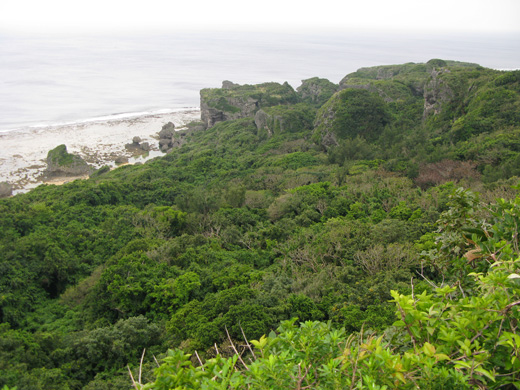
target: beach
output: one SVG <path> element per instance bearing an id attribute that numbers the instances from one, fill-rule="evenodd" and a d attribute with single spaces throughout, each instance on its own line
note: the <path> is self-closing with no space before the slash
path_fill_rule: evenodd
<path id="1" fill-rule="evenodd" d="M 118 157 L 127 157 L 130 163 L 143 162 L 148 159 L 163 155 L 159 150 L 157 134 L 165 123 L 171 122 L 175 124 L 177 130 L 182 129 L 184 125 L 190 122 L 200 120 L 200 112 L 198 108 L 176 110 L 172 112 L 147 114 L 123 118 L 104 120 L 94 120 L 77 123 L 40 127 L 32 127 L 0 133 L 0 182 L 9 182 L 13 187 L 13 194 L 25 192 L 43 183 L 59 184 L 82 177 L 55 177 L 51 180 L 47 180 L 43 174 L 47 166 L 45 161 L 48 151 L 61 144 L 65 144 L 69 153 L 78 154 L 88 163 L 97 168 L 107 165 L 115 166 L 114 160 Z M 151 147 L 150 152 L 142 155 L 135 155 L 125 148 L 125 144 L 132 144 L 132 139 L 137 136 L 141 138 L 142 142 L 148 142 Z"/>

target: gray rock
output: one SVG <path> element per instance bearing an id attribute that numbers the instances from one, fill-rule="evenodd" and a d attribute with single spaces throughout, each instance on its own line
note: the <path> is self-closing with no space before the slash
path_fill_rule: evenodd
<path id="1" fill-rule="evenodd" d="M 268 136 L 272 136 L 273 132 L 269 125 L 272 120 L 271 116 L 261 109 L 255 114 L 254 122 L 258 130 L 266 130 Z"/>
<path id="2" fill-rule="evenodd" d="M 113 161 L 117 164 L 125 164 L 129 162 L 129 159 L 125 156 L 119 156 Z"/>
<path id="3" fill-rule="evenodd" d="M 0 182 L 0 198 L 3 198 L 12 196 L 12 194 L 13 188 L 11 184 L 7 182 Z"/>
<path id="4" fill-rule="evenodd" d="M 170 138 L 174 136 L 175 132 L 175 125 L 171 122 L 169 122 L 164 125 L 163 126 L 161 130 L 158 134 L 159 138 L 161 139 Z"/>
<path id="5" fill-rule="evenodd" d="M 298 102 L 298 97 L 295 91 L 287 82 L 283 84 L 275 83 L 266 83 L 255 85 L 239 85 L 228 82 L 223 82 L 223 88 L 208 88 L 200 90 L 200 97 L 201 119 L 206 129 L 212 127 L 218 122 L 250 117 L 252 118 L 260 108 L 280 105 Z"/>
<path id="6" fill-rule="evenodd" d="M 304 102 L 319 106 L 323 105 L 334 93 L 338 91 L 339 86 L 333 83 L 326 79 L 316 77 L 306 80 L 302 80 L 302 85 L 297 88 L 297 93 L 300 98 L 302 102 Z"/>
<path id="7" fill-rule="evenodd" d="M 134 136 L 132 140 L 133 143 L 135 144 L 139 144 L 142 140 L 139 136 Z"/>
<path id="8" fill-rule="evenodd" d="M 169 139 L 163 138 L 159 140 L 159 147 L 161 151 L 166 151 L 170 149 L 172 145 L 172 140 L 171 138 Z"/>
<path id="9" fill-rule="evenodd" d="M 93 172 L 94 168 L 88 164 L 79 156 L 68 153 L 65 145 L 60 145 L 48 153 L 46 161 L 47 163 L 47 169 L 45 173 L 48 177 L 57 176 L 81 176 L 89 174 Z"/>
<path id="10" fill-rule="evenodd" d="M 446 69 L 442 69 L 438 70 L 434 69 L 430 73 L 431 77 L 424 87 L 424 102 L 423 119 L 431 114 L 438 115 L 441 111 L 442 104 L 452 99 L 454 95 L 454 93 L 442 79 L 437 76 L 444 72 L 450 72 Z"/>
<path id="11" fill-rule="evenodd" d="M 222 83 L 222 88 L 225 89 L 233 89 L 240 86 L 240 85 L 227 80 L 224 80 Z"/>
<path id="12" fill-rule="evenodd" d="M 140 144 L 140 148 L 144 151 L 147 152 L 145 151 L 150 151 L 150 146 L 148 142 L 143 142 Z"/>

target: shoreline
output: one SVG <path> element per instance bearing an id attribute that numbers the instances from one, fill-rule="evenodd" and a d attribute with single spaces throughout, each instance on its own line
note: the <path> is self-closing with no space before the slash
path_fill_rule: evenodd
<path id="1" fill-rule="evenodd" d="M 46 166 L 46 159 L 48 151 L 61 144 L 65 144 L 69 153 L 78 154 L 88 163 L 97 168 L 105 165 L 116 166 L 114 160 L 118 157 L 127 157 L 131 163 L 141 162 L 165 154 L 158 150 L 157 134 L 165 123 L 173 122 L 178 130 L 182 129 L 187 123 L 200 120 L 200 108 L 189 108 L 181 110 L 172 110 L 166 113 L 156 112 L 137 116 L 129 114 L 115 114 L 111 119 L 102 120 L 112 116 L 103 116 L 69 124 L 40 127 L 27 127 L 16 130 L 0 132 L 0 182 L 9 182 L 13 188 L 13 195 L 29 191 L 41 184 L 62 184 L 66 182 L 85 177 L 55 177 L 51 179 L 43 177 Z M 140 137 L 143 142 L 149 142 L 151 149 L 149 153 L 141 155 L 136 155 L 124 148 L 126 144 L 131 144 L 134 136 Z M 118 118 L 115 115 L 127 115 Z"/>

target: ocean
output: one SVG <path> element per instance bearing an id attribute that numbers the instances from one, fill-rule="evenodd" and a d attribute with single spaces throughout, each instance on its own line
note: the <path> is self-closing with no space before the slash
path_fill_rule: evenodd
<path id="1" fill-rule="evenodd" d="M 252 84 L 271 81 L 288 82 L 296 89 L 304 79 L 319 76 L 337 83 L 346 75 L 361 67 L 410 62 L 425 62 L 432 58 L 448 59 L 478 63 L 483 66 L 498 69 L 520 69 L 520 35 L 437 34 L 433 35 L 367 32 L 307 33 L 239 32 L 172 32 L 161 34 L 122 35 L 46 36 L 0 34 L 0 133 L 31 127 L 44 127 L 60 124 L 68 124 L 171 112 L 199 106 L 199 92 L 201 88 L 220 87 L 222 80 L 228 80 L 242 84 Z"/>

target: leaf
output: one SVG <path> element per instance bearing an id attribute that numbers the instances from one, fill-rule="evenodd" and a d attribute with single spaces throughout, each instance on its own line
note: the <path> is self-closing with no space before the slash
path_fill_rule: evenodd
<path id="1" fill-rule="evenodd" d="M 508 279 L 516 279 L 520 278 L 520 275 L 519 275 L 515 273 L 511 274 L 508 277 Z"/>
<path id="2" fill-rule="evenodd" d="M 439 353 L 440 354 L 435 354 L 434 357 L 435 357 L 437 361 L 444 360 L 450 360 L 450 357 L 449 356 L 445 354 Z"/>
<path id="3" fill-rule="evenodd" d="M 396 372 L 394 375 L 395 377 L 401 381 L 401 382 L 406 383 L 406 381 L 404 377 L 403 373 L 399 372 Z"/>
<path id="4" fill-rule="evenodd" d="M 461 361 L 457 361 L 459 362 L 455 362 L 455 366 L 462 367 L 466 368 L 471 369 L 471 365 L 468 363 Z"/>
<path id="5" fill-rule="evenodd" d="M 436 351 L 436 350 L 435 346 L 429 343 L 430 342 L 425 342 L 424 346 L 423 344 L 423 349 L 426 355 L 430 357 L 434 355 Z"/>
<path id="6" fill-rule="evenodd" d="M 479 367 L 475 369 L 475 371 L 487 377 L 493 381 L 494 383 L 495 381 L 495 376 L 493 374 L 486 370 L 481 367 Z"/>
<path id="7" fill-rule="evenodd" d="M 395 321 L 392 325 L 392 326 L 401 327 L 405 326 L 405 322 L 401 320 L 397 320 L 399 321 Z"/>

